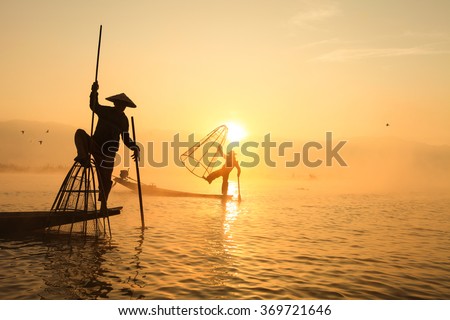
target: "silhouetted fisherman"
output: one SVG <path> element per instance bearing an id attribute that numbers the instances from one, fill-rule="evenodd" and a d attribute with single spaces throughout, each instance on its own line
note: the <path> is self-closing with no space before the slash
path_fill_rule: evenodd
<path id="1" fill-rule="evenodd" d="M 233 168 L 236 167 L 238 171 L 238 177 L 239 177 L 241 173 L 241 169 L 239 164 L 237 160 L 236 161 L 235 152 L 231 150 L 230 150 L 225 157 L 225 164 L 219 169 L 215 171 L 208 175 L 205 179 L 210 183 L 217 178 L 221 176 L 222 176 L 223 179 L 222 184 L 222 195 L 227 195 L 228 191 L 228 183 L 229 175 Z"/>
<path id="2" fill-rule="evenodd" d="M 99 198 L 102 203 L 102 209 L 106 208 L 106 204 L 103 200 L 107 201 L 112 184 L 111 178 L 114 166 L 114 160 L 120 144 L 120 135 L 128 148 L 134 151 L 132 155 L 133 159 L 139 159 L 139 147 L 131 139 L 128 131 L 129 127 L 128 119 L 124 112 L 125 107 L 136 108 L 136 105 L 123 93 L 105 99 L 114 103 L 114 107 L 101 106 L 98 102 L 98 83 L 94 82 L 91 89 L 90 100 L 90 108 L 98 116 L 98 120 L 96 128 L 92 138 L 82 129 L 78 129 L 75 134 L 75 143 L 78 155 L 74 160 L 78 162 L 84 167 L 88 167 L 90 164 L 89 152 L 93 155 L 99 175 L 99 179 L 103 187 L 104 194 L 100 194 Z"/>

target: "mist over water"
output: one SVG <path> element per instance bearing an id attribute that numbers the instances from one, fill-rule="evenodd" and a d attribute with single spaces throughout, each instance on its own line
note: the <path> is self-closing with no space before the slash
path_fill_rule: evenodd
<path id="1" fill-rule="evenodd" d="M 437 144 L 432 140 L 422 143 L 401 139 L 387 133 L 376 137 L 345 137 L 342 132 L 333 132 L 331 147 L 335 147 L 341 141 L 347 141 L 338 153 L 348 166 L 341 166 L 334 158 L 331 166 L 326 166 L 326 132 L 318 136 L 300 138 L 301 132 L 285 137 L 271 133 L 271 139 L 277 144 L 269 150 L 270 160 L 261 144 L 269 132 L 256 136 L 249 136 L 241 145 L 248 141 L 258 143 L 258 148 L 250 148 L 249 151 L 258 155 L 259 160 L 249 167 L 243 168 L 243 180 L 280 180 L 300 183 L 304 188 L 321 189 L 338 192 L 402 192 L 409 191 L 432 192 L 445 192 L 450 190 L 450 146 Z M 73 140 L 76 128 L 55 123 L 24 121 L 3 121 L 0 127 L 0 149 L 2 156 L 0 163 L 0 174 L 15 171 L 30 174 L 44 171 L 48 174 L 60 174 L 55 179 L 57 185 L 71 165 L 76 153 Z M 171 146 L 176 134 L 181 142 L 186 143 L 191 132 L 181 132 L 174 130 L 146 130 L 144 125 L 138 133 L 139 141 L 143 146 L 141 167 L 142 181 L 146 183 L 155 183 L 161 187 L 168 187 L 187 190 L 200 190 L 210 192 L 211 188 L 200 179 L 196 179 L 184 168 L 174 164 L 180 160 Z M 121 143 L 116 159 L 117 168 L 114 174 L 118 175 L 120 169 L 131 168 L 130 174 L 135 176 L 133 162 Z M 322 149 L 311 148 L 308 161 L 323 160 L 322 164 L 317 167 L 306 166 L 302 147 L 309 142 L 316 142 L 322 145 Z M 239 147 L 235 149 L 238 161 L 245 162 L 252 162 L 252 158 Z M 286 165 L 294 159 L 294 153 L 300 153 L 300 163 L 292 167 Z M 195 141 L 200 139 L 208 132 L 195 132 Z M 279 146 L 290 141 L 292 146 L 281 151 Z M 163 163 L 165 158 L 167 165 L 156 167 L 149 162 Z M 178 150 L 178 155 L 186 150 L 185 146 Z M 169 146 L 165 155 L 163 143 Z M 269 162 L 276 162 L 275 167 L 269 167 Z M 23 135 L 20 130 L 26 130 Z M 38 140 L 44 142 L 39 145 Z"/>
<path id="2" fill-rule="evenodd" d="M 334 189 L 314 187 L 315 181 L 308 185 L 301 181 L 241 179 L 243 202 L 187 198 L 144 197 L 146 229 L 141 231 L 138 199 L 136 195 L 118 186 L 113 187 L 110 200 L 110 206 L 123 205 L 122 215 L 111 217 L 112 239 L 100 239 L 77 237 L 69 244 L 66 235 L 47 238 L 37 235 L 0 239 L 0 269 L 9 271 L 2 273 L 0 298 L 5 299 L 450 299 L 450 198 L 447 193 L 401 192 L 394 193 L 338 192 Z M 1 174 L 0 200 L 5 211 L 49 209 L 64 174 Z M 211 193 L 220 189 L 219 183 L 204 187 Z M 174 182 L 167 181 L 160 187 L 166 187 Z"/>

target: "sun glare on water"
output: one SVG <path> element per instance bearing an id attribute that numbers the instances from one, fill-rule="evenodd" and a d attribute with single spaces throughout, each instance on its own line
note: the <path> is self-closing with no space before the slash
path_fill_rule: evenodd
<path id="1" fill-rule="evenodd" d="M 236 122 L 229 122 L 225 124 L 228 128 L 228 135 L 227 137 L 229 142 L 236 142 L 241 140 L 246 137 L 247 133 L 244 128 L 240 125 L 235 123 Z"/>

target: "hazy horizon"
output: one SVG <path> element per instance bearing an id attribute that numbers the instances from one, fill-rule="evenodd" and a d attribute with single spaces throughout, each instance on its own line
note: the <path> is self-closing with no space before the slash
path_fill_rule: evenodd
<path id="1" fill-rule="evenodd" d="M 261 145 L 264 140 L 262 135 L 251 142 L 258 142 L 258 148 L 248 149 L 259 157 L 257 162 L 241 148 L 236 149 L 239 161 L 253 164 L 243 168 L 242 179 L 247 186 L 265 180 L 271 181 L 298 182 L 298 188 L 316 190 L 359 191 L 389 192 L 402 191 L 448 191 L 450 175 L 450 145 L 429 145 L 388 136 L 382 137 L 349 138 L 338 153 L 348 166 L 342 166 L 333 158 L 331 167 L 326 165 L 325 152 L 326 145 L 325 132 L 320 140 L 284 140 L 276 135 L 272 136 L 272 140 L 277 146 L 270 149 L 270 157 L 266 158 L 264 149 Z M 73 138 L 76 127 L 55 123 L 32 121 L 9 121 L 1 123 L 0 149 L 4 156 L 0 162 L 1 172 L 57 173 L 62 181 L 66 171 L 72 164 L 76 153 Z M 196 189 L 205 192 L 217 192 L 219 185 L 215 183 L 211 186 L 191 174 L 185 169 L 176 165 L 175 150 L 170 146 L 177 131 L 148 129 L 141 128 L 138 132 L 138 140 L 143 146 L 141 169 L 143 183 L 154 183 L 161 187 L 168 187 L 186 190 Z M 307 166 L 303 160 L 289 168 L 286 164 L 294 160 L 294 152 L 302 154 L 302 146 L 311 141 L 321 143 L 323 150 L 311 149 L 309 156 L 310 161 L 323 160 L 318 167 Z M 114 174 L 118 175 L 121 169 L 130 168 L 130 175 L 135 177 L 134 163 L 121 142 L 121 146 L 117 156 Z M 292 142 L 293 148 L 285 148 L 283 155 L 278 148 L 282 142 Z M 180 141 L 187 141 L 189 132 L 179 133 Z M 335 148 L 342 138 L 333 136 L 332 145 Z M 163 143 L 167 143 L 168 153 L 163 157 Z M 201 139 L 204 133 L 195 133 L 195 140 Z M 149 143 L 153 143 L 153 152 L 149 153 Z M 275 163 L 274 169 L 269 166 L 269 160 Z M 182 147 L 179 151 L 185 151 L 188 147 Z M 235 172 L 230 178 L 235 181 Z M 37 142 L 43 138 L 42 145 Z M 167 165 L 163 163 L 165 158 Z M 244 143 L 249 141 L 248 137 Z"/>

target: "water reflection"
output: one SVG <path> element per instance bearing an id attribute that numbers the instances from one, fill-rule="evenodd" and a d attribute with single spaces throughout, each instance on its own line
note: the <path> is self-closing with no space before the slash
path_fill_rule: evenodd
<path id="1" fill-rule="evenodd" d="M 232 233 L 232 227 L 234 222 L 237 218 L 240 212 L 239 209 L 239 203 L 236 201 L 225 201 L 222 203 L 223 209 L 223 229 L 224 239 L 229 240 L 231 240 L 233 236 Z"/>
<path id="2" fill-rule="evenodd" d="M 103 276 L 110 271 L 103 267 L 104 259 L 103 255 L 112 249 L 111 245 L 108 240 L 100 239 L 93 237 L 79 237 L 73 236 L 69 245 L 66 241 L 61 241 L 61 237 L 51 238 L 45 238 L 44 243 L 47 247 L 47 252 L 45 256 L 44 269 L 44 275 L 43 279 L 45 286 L 40 294 L 41 299 L 106 299 L 113 288 L 111 283 Z"/>
<path id="3" fill-rule="evenodd" d="M 239 269 L 237 255 L 239 245 L 233 237 L 234 227 L 234 223 L 238 218 L 240 212 L 239 203 L 233 200 L 221 201 L 221 219 L 215 217 L 211 224 L 210 232 L 208 236 L 207 258 L 209 269 L 205 274 L 208 274 L 211 286 L 208 295 L 214 297 L 214 299 L 232 299 L 235 295 L 237 284 L 241 282 L 239 274 Z"/>
<path id="4" fill-rule="evenodd" d="M 134 271 L 134 276 L 129 276 L 127 283 L 131 286 L 130 291 L 130 297 L 134 299 L 144 299 L 145 295 L 143 294 L 141 289 L 145 288 L 146 284 L 144 280 L 145 276 L 145 267 L 141 261 L 141 256 L 143 252 L 143 246 L 145 242 L 145 228 L 138 228 L 137 237 L 137 245 L 134 249 L 135 252 L 132 259 L 133 259 L 132 264 Z M 138 290 L 135 289 L 138 288 Z"/>

